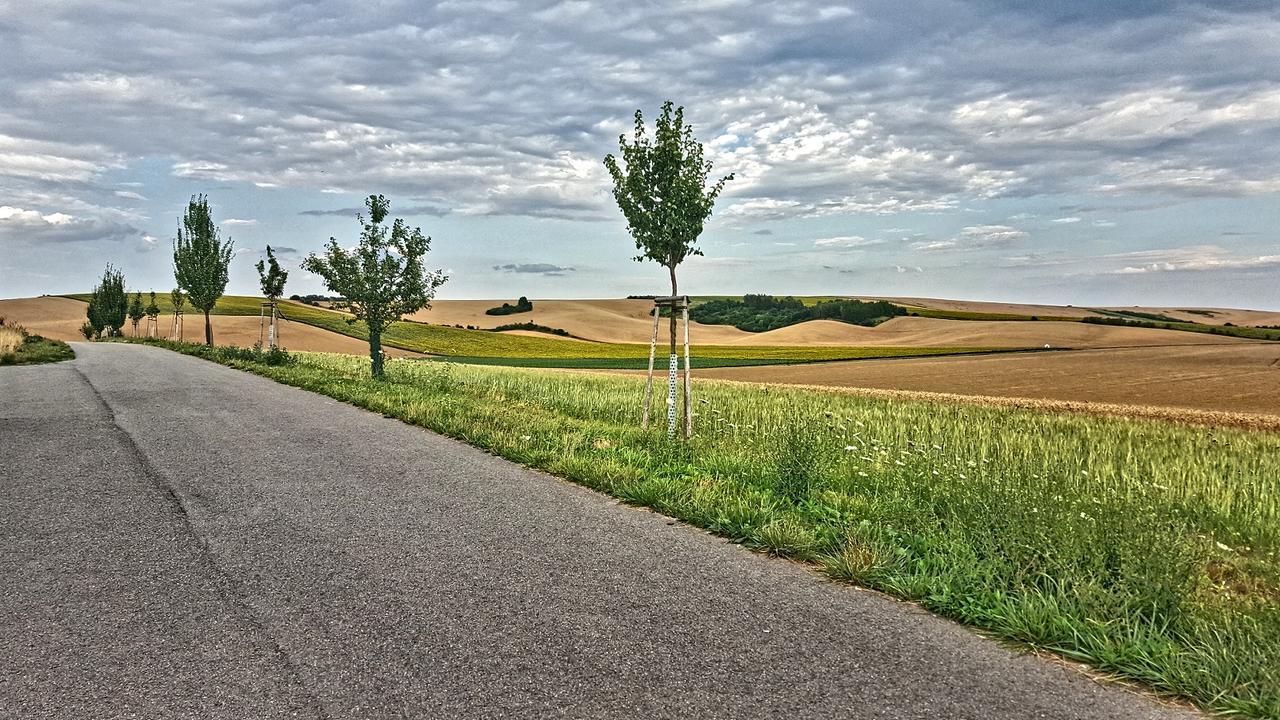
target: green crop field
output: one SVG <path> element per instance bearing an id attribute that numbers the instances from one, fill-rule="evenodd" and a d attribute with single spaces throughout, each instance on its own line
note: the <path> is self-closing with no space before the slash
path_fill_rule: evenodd
<path id="1" fill-rule="evenodd" d="M 688 443 L 666 441 L 662 431 L 637 428 L 643 378 L 398 360 L 388 363 L 386 382 L 370 381 L 367 359 L 301 353 L 273 366 L 247 355 L 187 345 L 181 349 L 421 425 L 705 528 L 753 548 L 805 561 L 836 579 L 874 587 L 1005 638 L 1081 661 L 1215 709 L 1261 718 L 1280 716 L 1280 435 L 967 404 L 859 397 L 822 391 L 696 382 L 696 436 Z"/>

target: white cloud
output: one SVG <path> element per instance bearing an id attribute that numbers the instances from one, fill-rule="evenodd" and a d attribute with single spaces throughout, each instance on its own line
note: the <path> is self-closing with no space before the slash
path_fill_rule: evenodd
<path id="1" fill-rule="evenodd" d="M 880 239 L 868 239 L 861 236 L 842 236 L 822 238 L 814 240 L 813 244 L 819 248 L 859 248 L 884 244 L 884 241 Z"/>
<path id="2" fill-rule="evenodd" d="M 1082 218 L 1074 216 L 1069 217 L 1065 217 L 1057 218 L 1050 221 L 1057 224 L 1072 224 L 1080 222 Z"/>

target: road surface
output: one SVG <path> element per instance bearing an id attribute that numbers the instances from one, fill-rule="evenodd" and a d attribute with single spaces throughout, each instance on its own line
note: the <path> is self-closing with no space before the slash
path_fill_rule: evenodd
<path id="1" fill-rule="evenodd" d="M 71 363 L 0 369 L 0 718 L 543 718 L 1166 718 L 1194 716 L 1045 659 L 1019 654 L 905 603 L 829 582 L 800 565 L 755 554 L 689 527 L 416 428 L 248 374 L 152 347 L 79 343 Z"/>

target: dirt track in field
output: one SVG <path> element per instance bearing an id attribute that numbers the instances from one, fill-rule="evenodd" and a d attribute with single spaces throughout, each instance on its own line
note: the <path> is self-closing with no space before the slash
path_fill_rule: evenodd
<path id="1" fill-rule="evenodd" d="M 793 385 L 913 391 L 1011 399 L 1011 404 L 1027 400 L 1041 400 L 1183 409 L 1221 413 L 1244 413 L 1280 416 L 1280 343 L 1239 343 L 1130 348 L 959 357 L 853 361 L 787 366 L 695 369 L 697 377 Z M 1251 425 L 1248 420 L 1212 424 Z"/>

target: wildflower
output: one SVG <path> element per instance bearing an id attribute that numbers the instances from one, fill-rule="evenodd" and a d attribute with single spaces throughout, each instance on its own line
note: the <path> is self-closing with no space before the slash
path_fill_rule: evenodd
<path id="1" fill-rule="evenodd" d="M 845 448 L 844 448 L 846 452 L 851 452 L 856 450 L 856 447 L 852 445 L 846 445 Z"/>
<path id="2" fill-rule="evenodd" d="M 861 477 L 868 477 L 868 475 L 866 472 L 860 471 L 859 470 L 858 475 Z"/>
<path id="3" fill-rule="evenodd" d="M 526 442 L 532 440 L 532 436 L 530 435 L 522 435 L 521 437 L 520 435 L 520 440 Z"/>

